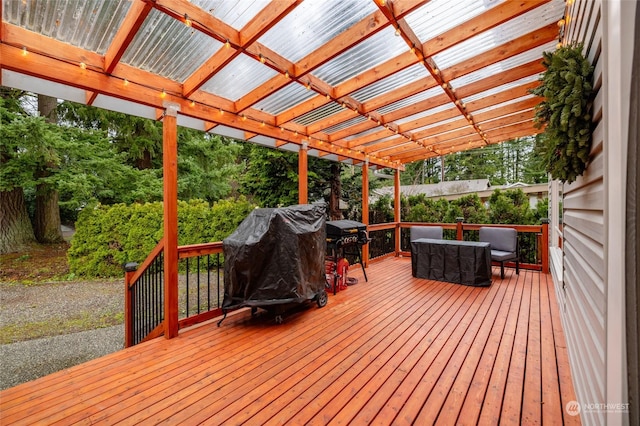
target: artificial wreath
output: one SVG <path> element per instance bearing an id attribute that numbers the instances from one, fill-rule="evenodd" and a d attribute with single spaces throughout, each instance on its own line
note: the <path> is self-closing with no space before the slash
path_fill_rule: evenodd
<path id="1" fill-rule="evenodd" d="M 591 108 L 593 88 L 593 67 L 582 54 L 583 44 L 577 44 L 573 46 L 562 46 L 555 51 L 543 53 L 543 64 L 547 70 L 540 77 L 541 84 L 530 92 L 545 99 L 535 107 L 535 120 L 538 127 L 547 126 L 536 142 L 536 151 L 540 155 L 552 177 L 566 183 L 570 183 L 583 173 L 587 165 L 591 148 L 592 123 Z"/>

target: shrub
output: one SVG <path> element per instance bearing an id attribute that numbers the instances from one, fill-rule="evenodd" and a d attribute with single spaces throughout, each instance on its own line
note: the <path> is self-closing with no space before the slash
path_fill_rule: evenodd
<path id="1" fill-rule="evenodd" d="M 142 262 L 163 236 L 163 215 L 162 202 L 136 204 L 95 205 L 84 209 L 80 214 L 76 223 L 76 232 L 72 240 L 68 255 L 71 273 L 81 276 L 96 276 L 100 277 L 119 276 L 123 274 L 122 265 L 128 262 Z M 230 235 L 255 206 L 242 197 L 236 200 L 223 200 L 216 203 L 211 207 L 204 200 L 178 201 L 178 244 L 183 245 L 219 241 Z"/>

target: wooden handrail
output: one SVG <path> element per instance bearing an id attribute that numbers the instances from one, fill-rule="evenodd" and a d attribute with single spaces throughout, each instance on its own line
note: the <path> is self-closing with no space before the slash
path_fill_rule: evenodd
<path id="1" fill-rule="evenodd" d="M 178 255 L 180 259 L 205 255 L 210 254 L 215 254 L 223 252 L 223 242 L 213 242 L 211 243 L 207 243 L 188 245 L 178 247 Z"/>
<path id="2" fill-rule="evenodd" d="M 128 288 L 140 278 L 140 277 L 146 270 L 164 248 L 165 240 L 163 236 L 154 248 L 146 258 L 143 262 L 129 278 L 128 280 L 127 287 Z"/>

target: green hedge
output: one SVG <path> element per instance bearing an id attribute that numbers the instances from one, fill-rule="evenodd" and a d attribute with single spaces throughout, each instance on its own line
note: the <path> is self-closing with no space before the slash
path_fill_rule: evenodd
<path id="1" fill-rule="evenodd" d="M 78 276 L 107 277 L 123 275 L 122 265 L 128 262 L 142 262 L 163 236 L 163 214 L 162 203 L 133 204 L 97 205 L 91 208 L 85 208 L 80 214 L 76 223 L 76 231 L 68 251 L 70 272 Z M 235 230 L 238 225 L 255 206 L 242 197 L 238 199 L 217 201 L 211 208 L 205 200 L 178 201 L 178 215 L 179 245 L 183 245 L 221 241 Z"/>

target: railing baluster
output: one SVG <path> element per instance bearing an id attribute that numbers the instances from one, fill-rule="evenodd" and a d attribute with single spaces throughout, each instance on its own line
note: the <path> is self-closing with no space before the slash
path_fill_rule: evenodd
<path id="1" fill-rule="evenodd" d="M 197 312 L 199 315 L 200 311 L 200 256 L 198 256 L 197 259 L 197 308 Z"/>
<path id="2" fill-rule="evenodd" d="M 189 266 L 189 258 L 187 258 L 186 261 L 186 315 L 188 318 L 189 314 L 189 293 L 190 295 L 189 288 L 189 277 L 190 273 Z"/>

